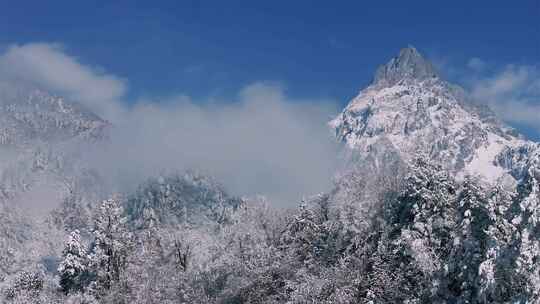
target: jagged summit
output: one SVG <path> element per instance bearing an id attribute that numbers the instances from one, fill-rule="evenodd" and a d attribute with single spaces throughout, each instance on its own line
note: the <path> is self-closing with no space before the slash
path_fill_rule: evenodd
<path id="1" fill-rule="evenodd" d="M 363 162 L 372 161 L 375 167 L 387 162 L 389 158 L 407 162 L 419 154 L 426 155 L 457 175 L 480 175 L 490 181 L 495 181 L 505 177 L 508 170 L 496 162 L 497 156 L 507 148 L 516 149 L 527 142 L 515 130 L 498 120 L 489 110 L 472 104 L 468 99 L 466 91 L 439 78 L 432 65 L 413 46 L 401 49 L 400 54 L 378 69 L 373 83 L 361 91 L 357 97 L 353 98 L 341 114 L 330 123 L 336 134 L 337 138 L 348 146 L 354 159 Z"/>
<path id="2" fill-rule="evenodd" d="M 421 55 L 414 47 L 409 45 L 408 47 L 401 49 L 398 56 L 393 58 L 386 64 L 379 67 L 375 73 L 374 84 L 392 85 L 404 79 L 414 79 L 421 80 L 439 77 L 432 64 Z"/>

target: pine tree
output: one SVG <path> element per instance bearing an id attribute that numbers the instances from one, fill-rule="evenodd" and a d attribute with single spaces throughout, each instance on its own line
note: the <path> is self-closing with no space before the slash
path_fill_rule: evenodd
<path id="1" fill-rule="evenodd" d="M 451 245 L 455 235 L 454 231 L 457 217 L 456 204 L 456 183 L 441 166 L 420 157 L 414 160 L 410 165 L 410 172 L 406 177 L 404 189 L 397 199 L 388 203 L 384 210 L 386 226 L 389 231 L 390 238 L 396 239 L 391 246 L 390 250 L 399 252 L 397 265 L 402 265 L 398 271 L 403 271 L 405 277 L 420 289 L 423 294 L 417 296 L 430 298 L 435 301 L 437 295 L 444 293 L 446 262 L 451 252 Z M 412 290 L 412 294 L 418 291 Z"/>
<path id="2" fill-rule="evenodd" d="M 531 165 L 523 182 L 520 186 L 518 192 L 519 214 L 514 221 L 519 230 L 520 241 L 516 244 L 519 249 L 516 261 L 516 280 L 520 281 L 524 287 L 524 292 L 528 298 L 540 301 L 540 163 Z"/>
<path id="3" fill-rule="evenodd" d="M 299 211 L 291 221 L 282 237 L 281 241 L 284 249 L 290 252 L 297 262 L 301 262 L 308 267 L 313 266 L 314 261 L 320 254 L 323 249 L 324 244 L 321 242 L 325 233 L 325 228 L 322 224 L 314 211 L 303 201 Z"/>
<path id="4" fill-rule="evenodd" d="M 95 220 L 93 233 L 94 237 L 94 242 L 90 259 L 91 265 L 96 277 L 95 288 L 97 292 L 104 290 L 109 290 L 114 284 L 119 282 L 122 274 L 126 267 L 128 256 L 132 247 L 131 235 L 128 230 L 126 224 L 126 218 L 124 217 L 123 210 L 118 199 L 112 199 L 103 201 L 97 212 Z"/>
<path id="5" fill-rule="evenodd" d="M 86 251 L 81 241 L 79 230 L 74 230 L 69 236 L 62 254 L 62 260 L 58 268 L 58 271 L 60 275 L 60 285 L 64 293 L 67 294 L 73 291 L 80 291 L 82 287 L 81 277 L 87 269 L 87 258 Z"/>
<path id="6" fill-rule="evenodd" d="M 76 229 L 80 231 L 85 235 L 88 233 L 89 219 L 90 218 L 89 213 L 85 205 L 83 197 L 81 195 L 70 189 L 70 193 L 62 200 L 59 207 L 52 212 L 52 216 L 55 224 L 66 231 L 72 231 Z"/>
<path id="7" fill-rule="evenodd" d="M 508 220 L 508 214 L 509 208 L 516 194 L 505 189 L 500 185 L 496 185 L 489 193 L 485 206 L 489 219 L 489 226 L 485 229 L 486 239 L 486 243 L 483 255 L 483 260 L 478 267 L 478 291 L 477 300 L 481 303 L 500 302 L 510 300 L 505 296 L 512 288 L 509 284 L 512 280 L 512 275 L 511 256 L 514 254 L 511 252 L 512 242 L 515 236 L 516 230 L 515 226 Z"/>
<path id="8" fill-rule="evenodd" d="M 446 276 L 448 283 L 448 293 L 460 301 L 466 303 L 473 301 L 478 295 L 478 281 L 479 267 L 482 262 L 486 250 L 488 237 L 486 233 L 490 223 L 488 204 L 485 191 L 473 177 L 466 177 L 462 185 L 457 201 L 458 216 L 455 231 L 456 236 L 453 241 L 452 252 L 448 262 L 448 274 Z"/>
<path id="9" fill-rule="evenodd" d="M 5 291 L 5 297 L 9 300 L 11 300 L 16 303 L 30 303 L 26 300 L 36 299 L 38 298 L 43 289 L 44 281 L 44 275 L 43 270 L 39 269 L 40 270 L 35 270 L 27 271 L 25 270 L 18 273 L 9 287 Z M 20 302 L 18 302 L 18 298 L 20 298 Z"/>

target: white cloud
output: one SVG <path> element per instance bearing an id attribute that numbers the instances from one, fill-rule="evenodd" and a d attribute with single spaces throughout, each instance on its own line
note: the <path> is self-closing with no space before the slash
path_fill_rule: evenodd
<path id="1" fill-rule="evenodd" d="M 89 149 L 84 149 L 89 162 L 115 187 L 120 190 L 132 188 L 147 178 L 164 172 L 187 169 L 198 169 L 214 176 L 233 192 L 241 195 L 264 194 L 280 204 L 295 203 L 303 196 L 329 190 L 336 159 L 336 145 L 325 123 L 337 112 L 335 102 L 320 100 L 303 100 L 288 98 L 282 86 L 277 84 L 258 82 L 243 88 L 233 100 L 203 100 L 193 101 L 189 96 L 179 95 L 168 98 L 148 98 L 137 102 L 132 107 L 121 101 L 127 90 L 126 82 L 118 77 L 88 66 L 64 52 L 61 46 L 41 43 L 11 46 L 0 58 L 0 79 L 35 84 L 45 89 L 60 93 L 87 106 L 111 121 L 113 125 L 110 143 Z"/>
<path id="2" fill-rule="evenodd" d="M 519 65 L 511 64 L 503 65 L 489 64 L 483 59 L 474 57 L 464 62 L 459 63 L 448 58 L 435 60 L 436 66 L 448 77 L 468 90 L 475 102 L 489 106 L 497 116 L 508 123 L 526 131 L 527 135 L 540 139 L 540 67 L 536 65 Z"/>
<path id="3" fill-rule="evenodd" d="M 534 128 L 540 132 L 540 71 L 538 67 L 534 66 L 525 66 L 507 65 L 506 67 L 490 76 L 480 76 L 471 81 L 471 92 L 473 97 L 477 100 L 488 105 L 503 119 L 511 123 L 516 123 Z"/>
<path id="4" fill-rule="evenodd" d="M 166 102 L 144 101 L 131 109 L 125 119 L 118 123 L 112 135 L 113 143 L 105 149 L 90 154 L 105 175 L 118 182 L 122 182 L 121 187 L 136 185 L 142 177 L 160 174 L 163 170 L 172 169 L 196 168 L 216 177 L 235 193 L 243 195 L 264 194 L 280 204 L 297 203 L 302 195 L 310 195 L 329 190 L 337 158 L 336 144 L 326 126 L 326 122 L 336 110 L 333 102 L 289 99 L 280 86 L 263 83 L 255 83 L 242 89 L 235 100 L 216 102 L 193 102 L 190 98 L 183 96 L 172 98 Z"/>
<path id="5" fill-rule="evenodd" d="M 467 67 L 475 71 L 481 71 L 485 69 L 487 65 L 484 61 L 479 58 L 475 57 L 474 57 L 470 59 L 467 64 Z"/>
<path id="6" fill-rule="evenodd" d="M 14 45 L 8 48 L 6 52 L 0 56 L 0 75 L 5 80 L 29 83 L 55 92 L 82 103 L 99 114 L 104 115 L 112 114 L 116 100 L 123 97 L 126 91 L 125 81 L 118 77 L 102 72 L 97 68 L 84 65 L 75 58 L 66 54 L 60 45 L 45 43 L 31 43 L 22 45 Z"/>

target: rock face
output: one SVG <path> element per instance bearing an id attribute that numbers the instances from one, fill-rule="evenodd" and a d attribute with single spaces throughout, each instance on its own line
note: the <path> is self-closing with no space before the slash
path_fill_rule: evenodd
<path id="1" fill-rule="evenodd" d="M 374 83 L 378 84 L 393 85 L 405 78 L 412 78 L 420 80 L 424 80 L 438 77 L 433 66 L 429 61 L 425 60 L 415 48 L 411 46 L 405 48 L 400 51 L 399 56 L 392 59 L 385 65 L 379 67 L 376 72 L 374 79 Z"/>
<path id="2" fill-rule="evenodd" d="M 500 154 L 523 150 L 518 147 L 531 144 L 511 128 L 500 122 L 490 110 L 469 101 L 464 90 L 441 79 L 430 62 L 423 58 L 415 48 L 410 47 L 400 50 L 400 54 L 378 69 L 371 85 L 361 91 L 357 97 L 353 98 L 343 112 L 329 123 L 338 139 L 346 144 L 353 159 L 363 161 L 370 159 L 377 161 L 379 151 L 393 151 L 403 162 L 421 154 L 438 161 L 446 168 L 458 176 L 463 176 L 467 174 L 478 175 L 488 182 L 493 182 L 515 172 L 508 164 L 497 160 Z"/>
<path id="3" fill-rule="evenodd" d="M 92 140 L 104 138 L 109 123 L 76 103 L 68 102 L 64 98 L 53 95 L 38 89 L 18 88 L 6 88 L 0 85 L 0 145 L 20 147 L 37 141 L 42 142 L 55 142 L 75 139 Z"/>
<path id="4" fill-rule="evenodd" d="M 507 170 L 509 170 L 513 177 L 515 177 L 517 181 L 523 181 L 526 177 L 531 176 L 537 179 L 540 179 L 540 172 L 538 168 L 540 168 L 540 144 L 529 142 L 516 147 L 507 147 L 500 153 L 496 156 L 496 163 Z"/>

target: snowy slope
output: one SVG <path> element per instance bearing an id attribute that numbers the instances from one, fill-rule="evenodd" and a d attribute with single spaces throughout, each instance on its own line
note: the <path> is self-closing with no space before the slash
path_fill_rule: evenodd
<path id="1" fill-rule="evenodd" d="M 4 84 L 0 84 L 0 146 L 26 146 L 36 141 L 47 142 L 63 141 L 75 138 L 90 140 L 103 138 L 109 123 L 76 103 L 70 102 L 61 97 L 53 95 L 38 89 L 23 87 L 18 88 L 8 87 Z"/>
<path id="2" fill-rule="evenodd" d="M 82 142 L 96 143 L 107 138 L 107 131 L 110 124 L 78 104 L 38 89 L 20 85 L 11 86 L 0 82 L 0 283 L 4 276 L 20 269 L 25 265 L 39 260 L 52 253 L 48 251 L 46 242 L 62 241 L 63 236 L 54 237 L 42 235 L 54 229 L 43 223 L 50 211 L 58 206 L 64 198 L 70 195 L 87 196 L 100 186 L 98 179 L 73 155 L 70 146 Z"/>
<path id="3" fill-rule="evenodd" d="M 69 148 L 81 142 L 96 143 L 107 138 L 107 134 L 110 124 L 82 106 L 78 104 L 36 88 L 20 85 L 11 86 L 0 82 L 0 157 L 2 161 L 0 165 L 0 199 L 23 207 L 30 207 L 23 202 L 40 201 L 41 205 L 51 207 L 59 200 L 59 195 L 66 192 L 68 184 L 79 183 L 88 176 L 88 169 L 72 154 L 77 150 Z"/>
<path id="4" fill-rule="evenodd" d="M 495 160 L 497 156 L 508 148 L 514 149 L 528 143 L 511 128 L 498 121 L 489 109 L 476 105 L 468 100 L 464 90 L 443 80 L 436 72 L 431 63 L 424 59 L 414 47 L 408 47 L 400 51 L 399 55 L 377 70 L 373 83 L 354 97 L 340 115 L 329 123 L 340 141 L 344 142 L 357 159 L 364 159 L 376 150 L 380 150 L 380 145 L 387 145 L 386 149 L 394 149 L 405 162 L 420 154 L 426 155 L 439 162 L 460 177 L 467 174 L 478 175 L 492 183 L 510 171 Z"/>

